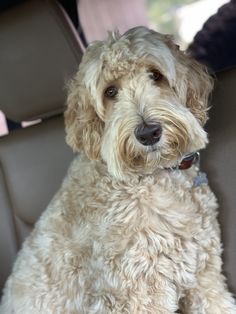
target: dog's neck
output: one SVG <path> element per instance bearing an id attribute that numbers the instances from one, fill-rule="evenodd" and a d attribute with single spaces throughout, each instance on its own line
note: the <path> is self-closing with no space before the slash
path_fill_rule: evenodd
<path id="1" fill-rule="evenodd" d="M 181 161 L 177 164 L 172 166 L 173 167 L 161 168 L 157 169 L 152 173 L 140 176 L 138 175 L 131 176 L 126 178 L 125 182 L 131 182 L 135 185 L 135 181 L 139 182 L 141 178 L 152 175 L 156 176 L 158 173 L 166 170 L 169 172 L 175 172 L 176 170 L 180 171 L 189 169 L 194 166 L 194 168 L 198 173 L 199 171 L 200 156 L 199 152 L 194 152 L 184 156 Z M 92 162 L 97 172 L 102 176 L 107 176 L 108 175 L 107 166 L 105 162 L 101 160 L 96 160 Z M 89 160 L 86 154 L 81 153 L 80 156 L 80 160 L 85 160 L 85 162 L 88 162 Z M 116 181 L 119 181 L 119 179 L 112 178 Z"/>

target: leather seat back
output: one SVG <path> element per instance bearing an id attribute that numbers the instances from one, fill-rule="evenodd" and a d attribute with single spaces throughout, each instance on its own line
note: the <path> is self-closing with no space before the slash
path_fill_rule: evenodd
<path id="1" fill-rule="evenodd" d="M 236 256 L 236 229 L 235 225 L 236 221 L 236 137 L 236 125 L 235 121 L 236 109 L 235 102 L 236 88 L 236 68 L 217 74 L 211 105 L 212 107 L 209 112 L 210 118 L 207 124 L 207 130 L 209 134 L 210 143 L 206 150 L 202 151 L 202 167 L 207 173 L 209 178 L 210 184 L 214 191 L 219 201 L 219 218 L 221 226 L 224 251 L 223 256 L 224 263 L 223 267 L 231 290 L 236 296 L 236 278 L 235 274 Z"/>
<path id="2" fill-rule="evenodd" d="M 0 272 L 0 291 L 9 274 L 14 260 L 24 238 L 28 235 L 34 224 L 59 187 L 73 156 L 72 152 L 65 144 L 63 113 L 66 95 L 65 84 L 77 69 L 82 55 L 83 48 L 75 31 L 65 13 L 56 1 L 46 0 L 33 0 L 24 2 L 10 9 L 0 13 L 0 38 L 1 42 L 0 57 L 0 108 L 8 118 L 16 122 L 29 121 L 40 119 L 41 122 L 29 127 L 15 130 L 8 135 L 0 138 Z"/>

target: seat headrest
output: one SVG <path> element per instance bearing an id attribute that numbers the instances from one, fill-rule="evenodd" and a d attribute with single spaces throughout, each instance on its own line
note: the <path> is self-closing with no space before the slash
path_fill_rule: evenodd
<path id="1" fill-rule="evenodd" d="M 66 83 L 77 69 L 82 56 L 83 48 L 76 32 L 63 10 L 56 1 L 48 0 L 32 0 L 23 3 L 0 13 L 0 38 L 1 42 L 0 57 L 0 108 L 6 115 L 10 119 L 17 122 L 26 121 L 47 117 L 62 112 L 65 102 L 66 92 L 65 87 Z"/>

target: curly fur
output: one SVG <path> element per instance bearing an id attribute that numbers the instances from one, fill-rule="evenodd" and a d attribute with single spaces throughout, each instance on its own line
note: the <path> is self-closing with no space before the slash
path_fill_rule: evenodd
<path id="1" fill-rule="evenodd" d="M 0 312 L 6 314 L 14 313 L 21 314 L 43 313 L 118 314 L 167 314 L 179 312 L 186 314 L 236 314 L 235 300 L 227 290 L 224 276 L 221 272 L 221 247 L 219 226 L 217 220 L 217 202 L 208 185 L 194 186 L 193 182 L 198 173 L 194 166 L 186 171 L 171 170 L 186 154 L 204 148 L 207 142 L 207 136 L 203 128 L 207 118 L 207 100 L 212 87 L 212 82 L 205 69 L 178 49 L 171 38 L 142 27 L 137 27 L 120 36 L 117 32 L 111 33 L 107 41 L 94 43 L 89 46 L 83 58 L 78 72 L 69 87 L 68 106 L 65 115 L 67 141 L 74 151 L 81 152 L 71 165 L 61 188 L 37 223 L 34 230 L 25 242 L 6 285 Z M 134 134 L 137 126 L 144 121 L 161 123 L 163 132 L 159 142 L 151 146 L 144 146 L 138 142 Z M 118 89 L 116 97 L 108 98 L 104 92 L 111 85 Z M 154 69 L 162 74 L 160 80 L 153 81 L 149 75 Z"/>

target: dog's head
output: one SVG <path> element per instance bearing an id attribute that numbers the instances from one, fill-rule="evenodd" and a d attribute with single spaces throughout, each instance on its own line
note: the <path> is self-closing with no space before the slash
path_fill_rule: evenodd
<path id="1" fill-rule="evenodd" d="M 178 163 L 184 155 L 205 147 L 208 139 L 203 127 L 207 119 L 207 104 L 209 93 L 212 88 L 212 82 L 204 67 L 194 61 L 178 49 L 169 36 L 163 35 L 143 27 L 137 27 L 128 31 L 122 37 L 117 33 L 111 33 L 107 41 L 91 43 L 84 55 L 77 74 L 70 85 L 68 99 L 68 106 L 65 114 L 65 118 L 68 144 L 76 151 L 83 150 L 90 159 L 102 159 L 107 165 L 110 174 L 120 179 L 136 174 L 140 175 L 152 173 L 156 168 L 172 167 Z"/>

